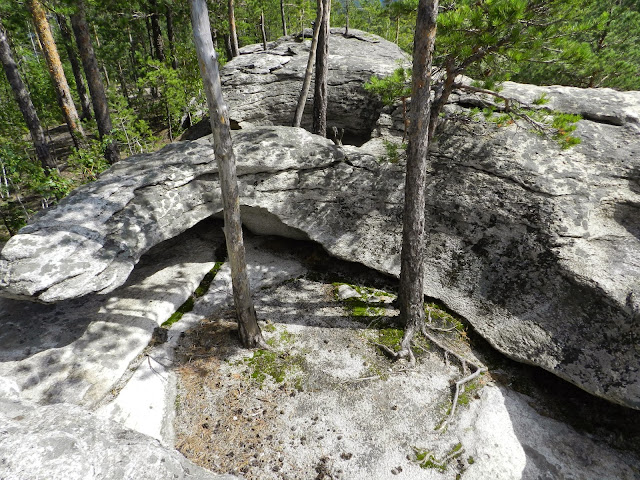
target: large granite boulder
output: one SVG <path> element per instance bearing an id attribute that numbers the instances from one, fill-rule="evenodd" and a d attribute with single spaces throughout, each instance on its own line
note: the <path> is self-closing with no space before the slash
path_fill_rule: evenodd
<path id="1" fill-rule="evenodd" d="M 491 122 L 445 122 L 433 149 L 426 216 L 430 231 L 425 291 L 467 318 L 490 343 L 512 358 L 541 366 L 592 393 L 634 408 L 640 408 L 640 353 L 638 349 L 640 317 L 640 93 L 558 87 L 536 87 L 506 83 L 503 93 L 527 102 L 546 94 L 553 109 L 583 114 L 576 133 L 583 143 L 565 151 L 554 141 L 531 133 L 525 124 L 499 128 Z M 142 254 L 152 246 L 221 211 L 216 168 L 206 139 L 201 143 L 176 143 L 157 153 L 127 159 L 44 214 L 8 242 L 0 256 L 0 287 L 2 295 L 51 302 L 95 292 L 108 292 L 123 283 Z M 301 130 L 284 127 L 245 128 L 234 133 L 245 224 L 254 231 L 319 241 L 331 254 L 398 276 L 404 165 L 385 161 L 371 153 L 382 139 L 375 139 L 361 147 L 341 147 Z M 449 110 L 463 114 L 473 103 L 468 95 L 457 94 Z M 394 118 L 382 116 L 377 130 L 393 134 Z M 270 54 L 256 53 L 266 60 Z"/>
<path id="2" fill-rule="evenodd" d="M 310 47 L 311 30 L 306 30 L 304 36 L 294 37 L 284 37 L 268 45 L 268 49 L 264 51 L 262 45 L 253 45 L 242 48 L 239 55 L 224 66 L 221 73 L 225 98 L 229 104 L 231 123 L 242 128 L 245 124 L 262 125 L 291 125 L 302 85 Z M 369 138 L 383 105 L 372 95 L 365 91 L 363 85 L 372 75 L 383 76 L 390 75 L 399 65 L 409 65 L 408 55 L 395 44 L 369 33 L 351 29 L 348 35 L 344 35 L 344 29 L 333 28 L 329 40 L 328 81 L 328 104 L 327 119 L 328 127 L 344 129 L 344 141 L 359 145 Z M 313 103 L 313 82 L 305 108 L 302 126 L 310 129 Z M 207 118 L 190 134 L 199 137 L 211 132 Z M 184 139 L 195 139 L 189 136 Z"/>

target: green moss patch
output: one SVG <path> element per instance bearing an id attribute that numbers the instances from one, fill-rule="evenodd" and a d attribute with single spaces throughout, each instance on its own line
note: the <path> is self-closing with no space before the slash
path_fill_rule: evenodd
<path id="1" fill-rule="evenodd" d="M 294 386 L 297 390 L 302 390 L 302 375 L 305 362 L 303 355 L 273 350 L 259 350 L 253 353 L 251 357 L 246 358 L 242 361 L 248 368 L 247 375 L 262 387 L 267 377 L 271 377 L 275 383 L 288 383 Z"/>

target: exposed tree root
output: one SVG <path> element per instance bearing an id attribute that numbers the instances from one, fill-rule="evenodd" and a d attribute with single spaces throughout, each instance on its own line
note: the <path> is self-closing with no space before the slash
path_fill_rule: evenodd
<path id="1" fill-rule="evenodd" d="M 448 416 L 436 430 L 444 430 L 452 420 L 455 414 L 458 400 L 461 392 L 464 392 L 465 385 L 481 375 L 483 373 L 488 371 L 487 367 L 469 360 L 460 355 L 440 341 L 429 331 L 448 332 L 454 330 L 435 327 L 428 325 L 431 321 L 431 312 L 429 312 L 428 322 L 422 322 L 420 326 L 420 333 L 444 352 L 445 362 L 449 365 L 448 357 L 450 355 L 454 357 L 460 362 L 464 377 L 456 382 L 452 406 Z M 406 327 L 399 351 L 395 351 L 384 345 L 378 343 L 374 344 L 379 347 L 388 357 L 394 361 L 402 360 L 403 359 L 408 361 L 411 367 L 415 367 L 416 361 L 415 356 L 412 350 L 412 344 L 416 332 L 413 326 Z M 468 375 L 470 366 L 473 371 Z"/>

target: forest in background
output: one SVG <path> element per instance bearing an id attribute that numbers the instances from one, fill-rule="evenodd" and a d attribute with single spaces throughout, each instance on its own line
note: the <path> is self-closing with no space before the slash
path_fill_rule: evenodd
<path id="1" fill-rule="evenodd" d="M 203 117 L 206 104 L 193 43 L 188 2 L 167 0 L 95 1 L 59 0 L 39 1 L 0 0 L 0 21 L 8 39 L 13 57 L 49 143 L 53 143 L 56 168 L 46 168 L 38 161 L 30 133 L 6 75 L 0 74 L 0 214 L 2 218 L 0 236 L 13 235 L 37 210 L 51 206 L 83 182 L 91 181 L 110 164 L 103 153 L 114 139 L 118 142 L 122 159 L 136 153 L 150 152 L 177 138 L 183 130 Z M 481 51 L 494 50 L 496 55 L 486 55 L 466 66 L 466 74 L 482 82 L 482 87 L 494 89 L 499 82 L 507 79 L 529 83 L 640 90 L 640 3 L 636 0 L 479 0 L 445 1 L 441 3 L 434 63 L 444 69 L 453 59 L 472 59 Z M 229 12 L 233 8 L 238 46 L 272 41 L 285 34 L 294 35 L 311 26 L 316 16 L 315 0 L 228 0 L 208 3 L 211 29 L 221 63 L 228 61 L 235 51 Z M 331 27 L 354 28 L 376 33 L 412 53 L 417 1 L 335 0 L 331 6 Z M 37 30 L 34 3 L 42 5 L 86 138 L 75 146 L 56 141 L 65 123 Z M 81 64 L 71 19 L 83 2 L 88 30 L 106 96 L 112 128 L 110 134 L 99 130 L 83 70 L 72 63 Z M 517 14 L 535 3 L 546 16 L 536 20 L 537 34 L 525 26 L 533 19 Z M 505 38 L 517 48 L 499 49 Z M 516 22 L 526 27 L 520 30 L 508 28 Z"/>

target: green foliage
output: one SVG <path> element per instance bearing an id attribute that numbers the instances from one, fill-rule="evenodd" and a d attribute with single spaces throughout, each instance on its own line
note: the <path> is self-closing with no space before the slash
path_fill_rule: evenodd
<path id="1" fill-rule="evenodd" d="M 396 163 L 400 160 L 401 150 L 406 149 L 407 145 L 406 143 L 397 143 L 386 140 L 382 140 L 386 151 L 386 157 L 383 159 L 391 163 Z"/>
<path id="2" fill-rule="evenodd" d="M 365 89 L 380 98 L 384 105 L 392 105 L 401 98 L 408 98 L 411 94 L 411 69 L 407 69 L 399 67 L 389 76 L 381 78 L 373 75 L 364 86 Z"/>
<path id="3" fill-rule="evenodd" d="M 102 141 L 98 140 L 89 140 L 85 148 L 74 150 L 68 158 L 68 165 L 70 170 L 78 174 L 82 180 L 82 184 L 94 181 L 98 176 L 101 173 L 109 167 L 109 165 L 104 156 L 106 147 L 111 140 L 110 136 L 106 136 Z"/>

